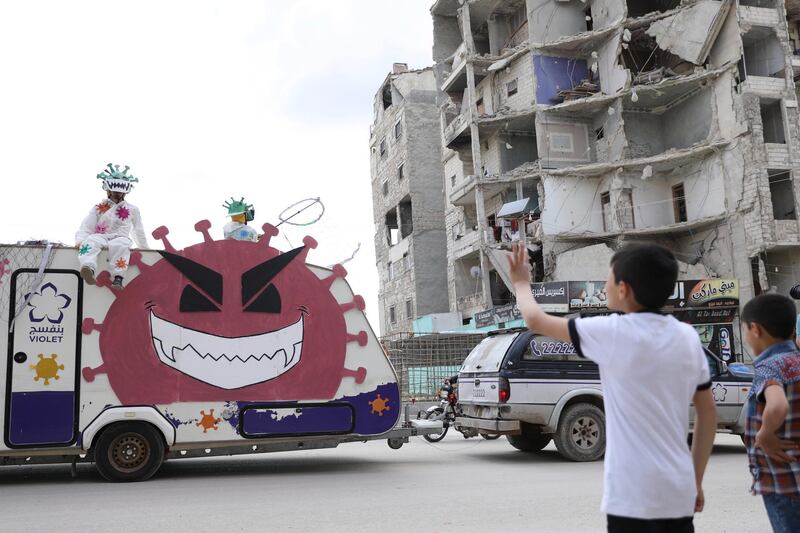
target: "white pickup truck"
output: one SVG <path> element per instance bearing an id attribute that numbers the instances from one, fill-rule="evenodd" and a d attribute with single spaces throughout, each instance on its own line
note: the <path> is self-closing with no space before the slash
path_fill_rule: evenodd
<path id="1" fill-rule="evenodd" d="M 492 434 L 504 434 L 512 446 L 526 452 L 541 451 L 552 439 L 561 455 L 573 461 L 593 461 L 601 458 L 605 450 L 605 423 L 602 388 L 597 365 L 577 355 L 571 343 L 557 342 L 522 329 L 496 331 L 482 341 L 466 358 L 458 377 L 458 415 L 456 424 Z M 752 381 L 752 370 L 741 363 L 726 364 L 710 352 L 706 351 L 712 377 L 712 392 L 717 405 L 719 431 L 741 435 L 745 431 L 743 406 Z"/>

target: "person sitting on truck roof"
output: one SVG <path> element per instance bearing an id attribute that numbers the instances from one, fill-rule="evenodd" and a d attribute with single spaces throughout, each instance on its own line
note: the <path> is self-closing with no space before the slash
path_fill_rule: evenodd
<path id="1" fill-rule="evenodd" d="M 80 274 L 86 283 L 94 286 L 98 255 L 103 248 L 108 248 L 108 261 L 111 265 L 111 273 L 113 277 L 112 286 L 120 288 L 129 264 L 131 241 L 131 233 L 138 248 L 149 248 L 138 208 L 124 200 L 138 178 L 128 174 L 128 165 L 120 172 L 120 166 L 109 163 L 103 173 L 97 174 L 97 178 L 102 180 L 102 185 L 107 197 L 92 208 L 81 224 L 75 238 L 78 249 L 78 259 L 81 267 Z"/>
<path id="2" fill-rule="evenodd" d="M 655 244 L 637 244 L 624 246 L 612 256 L 606 287 L 608 309 L 626 314 L 587 318 L 569 319 L 549 315 L 536 303 L 531 290 L 526 247 L 516 244 L 508 260 L 519 309 L 528 328 L 542 335 L 574 344 L 576 353 L 598 363 L 604 394 L 607 443 L 604 466 L 604 491 L 601 509 L 607 516 L 607 531 L 666 532 L 693 532 L 693 513 L 702 511 L 704 504 L 702 481 L 716 431 L 716 406 L 710 390 L 710 373 L 698 335 L 691 326 L 659 312 L 673 291 L 679 266 L 671 251 Z M 693 400 L 697 415 L 691 452 L 686 443 L 689 426 L 689 407 Z"/>
<path id="3" fill-rule="evenodd" d="M 795 316 L 795 303 L 787 297 L 777 294 L 762 294 L 752 299 L 744 306 L 741 316 L 745 341 L 757 356 L 754 362 L 755 375 L 747 400 L 745 439 L 750 469 L 753 479 L 751 491 L 754 495 L 762 495 L 767 514 L 774 531 L 800 531 L 800 428 L 797 422 L 800 417 L 800 352 L 792 339 Z"/>
<path id="4" fill-rule="evenodd" d="M 223 227 L 224 239 L 230 239 L 257 242 L 259 237 L 257 231 L 247 225 L 247 222 L 254 220 L 254 209 L 252 204 L 246 204 L 243 196 L 240 200 L 236 200 L 232 197 L 230 202 L 226 201 L 222 206 L 228 210 L 228 215 L 232 220 Z"/>

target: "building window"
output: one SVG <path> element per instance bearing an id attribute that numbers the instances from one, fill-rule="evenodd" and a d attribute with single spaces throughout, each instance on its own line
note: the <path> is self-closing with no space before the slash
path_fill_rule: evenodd
<path id="1" fill-rule="evenodd" d="M 400 120 L 395 124 L 394 129 L 394 138 L 397 140 L 401 139 L 403 134 L 402 121 L 403 120 Z"/>
<path id="2" fill-rule="evenodd" d="M 413 317 L 413 300 L 411 299 L 407 299 L 405 303 L 406 311 L 406 315 L 407 319 L 412 319 Z"/>
<path id="3" fill-rule="evenodd" d="M 674 215 L 676 223 L 687 221 L 687 212 L 685 192 L 683 182 L 672 186 L 672 192 Z"/>
<path id="4" fill-rule="evenodd" d="M 391 280 L 390 281 L 394 279 L 394 263 L 390 261 L 390 262 L 387 263 L 387 268 L 388 280 Z"/>
<path id="5" fill-rule="evenodd" d="M 506 84 L 507 91 L 507 95 L 508 97 L 512 96 L 518 92 L 518 81 L 516 78 Z"/>
<path id="6" fill-rule="evenodd" d="M 569 153 L 574 152 L 574 148 L 573 135 L 570 133 L 558 133 L 552 132 L 549 133 L 550 143 L 550 150 L 557 152 L 564 152 Z"/>
<path id="7" fill-rule="evenodd" d="M 765 143 L 785 144 L 786 140 L 784 129 L 782 111 L 780 101 L 773 102 L 775 103 L 766 104 L 762 102 L 760 107 L 763 129 L 763 137 Z"/>
<path id="8" fill-rule="evenodd" d="M 396 209 L 392 209 L 386 214 L 385 221 L 387 243 L 390 247 L 396 245 L 400 239 L 399 228 Z"/>
<path id="9" fill-rule="evenodd" d="M 383 157 L 386 155 L 387 149 L 387 145 L 386 140 L 384 137 L 380 142 L 379 148 L 380 156 Z"/>
<path id="10" fill-rule="evenodd" d="M 391 324 L 395 324 L 397 323 L 397 319 L 395 306 L 390 306 L 389 309 L 389 320 Z"/>
<path id="11" fill-rule="evenodd" d="M 412 264 L 410 255 L 406 252 L 403 256 L 403 265 L 405 270 L 407 270 L 411 269 Z"/>
<path id="12" fill-rule="evenodd" d="M 398 167 L 398 180 L 402 180 L 404 177 L 404 164 L 400 164 Z"/>
<path id="13" fill-rule="evenodd" d="M 527 7 L 524 1 L 521 6 L 513 13 L 509 16 L 509 24 L 511 32 L 512 33 L 516 32 L 521 26 L 527 22 Z"/>
<path id="14" fill-rule="evenodd" d="M 476 100 L 477 115 L 481 115 L 485 114 L 485 110 L 484 101 L 482 97 Z"/>
<path id="15" fill-rule="evenodd" d="M 603 219 L 603 228 L 605 232 L 610 232 L 613 226 L 611 214 L 610 203 L 610 192 L 605 192 L 601 194 L 601 208 Z"/>
<path id="16" fill-rule="evenodd" d="M 383 194 L 384 196 L 388 195 L 389 189 L 389 184 L 388 180 L 384 180 L 382 184 L 382 188 Z"/>
<path id="17" fill-rule="evenodd" d="M 634 229 L 635 225 L 635 222 L 633 206 L 632 189 L 626 189 L 621 192 L 617 210 L 620 228 L 626 230 Z"/>
<path id="18" fill-rule="evenodd" d="M 770 193 L 772 202 L 773 214 L 775 220 L 796 220 L 797 218 L 793 191 L 791 171 L 785 170 L 768 170 Z"/>
<path id="19" fill-rule="evenodd" d="M 450 178 L 451 189 L 452 188 L 454 188 L 456 184 L 457 175 L 452 175 Z"/>

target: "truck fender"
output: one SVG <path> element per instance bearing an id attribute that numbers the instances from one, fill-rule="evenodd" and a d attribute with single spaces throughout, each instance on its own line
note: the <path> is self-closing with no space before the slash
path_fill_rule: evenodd
<path id="1" fill-rule="evenodd" d="M 602 400 L 602 392 L 598 384 L 598 388 L 582 388 L 571 390 L 565 394 L 559 399 L 554 408 L 548 422 L 543 429 L 543 433 L 554 433 L 557 429 L 559 420 L 564 407 L 573 399 L 580 396 L 590 396 L 598 398 Z"/>
<path id="2" fill-rule="evenodd" d="M 743 435 L 745 431 L 746 422 L 747 416 L 747 402 L 746 400 L 742 407 L 738 419 L 735 425 L 730 428 L 731 432 L 735 434 Z"/>
<path id="3" fill-rule="evenodd" d="M 92 445 L 95 438 L 103 428 L 116 422 L 144 421 L 151 424 L 160 431 L 168 447 L 174 445 L 176 438 L 175 428 L 155 406 L 119 406 L 106 408 L 86 426 L 81 433 L 81 446 L 87 451 Z"/>

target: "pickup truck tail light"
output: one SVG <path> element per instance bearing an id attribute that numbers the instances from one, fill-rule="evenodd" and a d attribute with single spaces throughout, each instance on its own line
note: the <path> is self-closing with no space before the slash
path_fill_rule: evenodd
<path id="1" fill-rule="evenodd" d="M 499 390 L 499 400 L 501 403 L 505 403 L 509 400 L 510 396 L 510 386 L 509 382 L 507 378 L 501 377 L 498 384 Z"/>

